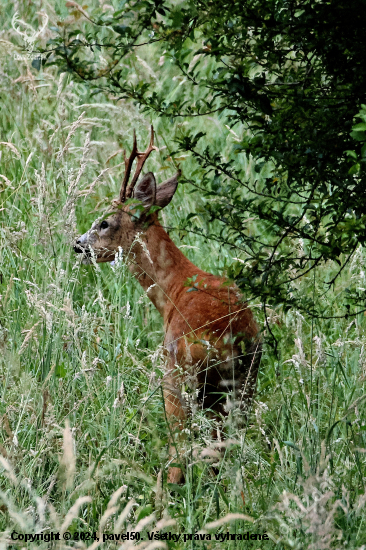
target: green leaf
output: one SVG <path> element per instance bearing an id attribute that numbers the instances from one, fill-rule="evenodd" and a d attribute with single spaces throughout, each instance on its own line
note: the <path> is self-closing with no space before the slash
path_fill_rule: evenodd
<path id="1" fill-rule="evenodd" d="M 144 507 L 136 509 L 137 517 L 137 522 L 148 516 L 152 513 L 152 505 L 150 504 Z"/>
<path id="2" fill-rule="evenodd" d="M 364 122 L 360 123 L 359 123 L 353 126 L 352 129 L 355 132 L 362 131 L 366 131 L 366 123 Z"/>
<path id="3" fill-rule="evenodd" d="M 351 137 L 352 137 L 358 141 L 365 141 L 366 139 L 366 132 L 364 131 L 353 131 L 350 133 Z"/>
<path id="4" fill-rule="evenodd" d="M 353 175 L 359 173 L 360 169 L 360 165 L 361 164 L 357 163 L 351 167 L 348 172 L 348 174 Z"/>
<path id="5" fill-rule="evenodd" d="M 300 452 L 300 448 L 296 446 L 293 442 L 289 441 L 283 441 L 284 445 L 288 446 Z"/>
<path id="6" fill-rule="evenodd" d="M 130 28 L 125 25 L 119 24 L 115 26 L 113 26 L 113 30 L 117 33 L 123 36 L 127 33 L 129 29 Z"/>
<path id="7" fill-rule="evenodd" d="M 55 376 L 59 378 L 65 378 L 67 374 L 67 370 L 64 363 L 60 363 L 56 365 L 55 370 Z"/>
<path id="8" fill-rule="evenodd" d="M 357 159 L 357 155 L 355 151 L 351 150 L 347 150 L 346 152 L 348 155 L 349 156 L 354 157 L 352 158 Z"/>

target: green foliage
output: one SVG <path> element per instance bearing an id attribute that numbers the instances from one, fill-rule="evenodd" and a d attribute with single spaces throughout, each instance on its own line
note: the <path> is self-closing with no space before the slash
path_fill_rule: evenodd
<path id="1" fill-rule="evenodd" d="M 357 141 L 362 143 L 356 145 L 362 145 L 360 151 L 358 146 L 358 152 L 354 150 L 350 150 L 346 151 L 347 154 L 352 162 L 357 161 L 349 170 L 349 175 L 359 175 L 361 172 L 361 166 L 365 166 L 366 158 L 366 105 L 362 104 L 360 112 L 356 116 L 356 118 L 360 118 L 363 122 L 355 124 L 352 128 L 351 136 Z"/>
<path id="2" fill-rule="evenodd" d="M 346 2 L 270 0 L 230 1 L 189 0 L 182 2 L 152 1 L 121 3 L 116 12 L 91 10 L 87 18 L 65 27 L 59 37 L 49 44 L 49 61 L 77 75 L 94 89 L 112 94 L 114 98 L 132 98 L 147 113 L 174 121 L 179 128 L 175 138 L 178 152 L 188 152 L 194 160 L 194 171 L 184 171 L 185 181 L 199 187 L 202 195 L 207 198 L 204 210 L 196 213 L 211 224 L 207 235 L 232 248 L 244 261 L 229 266 L 229 275 L 234 277 L 245 293 L 273 306 L 296 307 L 319 316 L 330 316 L 332 310 L 297 293 L 297 279 L 331 260 L 335 270 L 329 279 L 323 278 L 323 292 L 335 281 L 359 244 L 363 245 L 366 238 L 366 212 L 360 197 L 365 194 L 364 163 L 350 164 L 348 151 L 353 150 L 355 141 L 365 139 L 365 120 L 352 128 L 352 121 L 364 98 L 366 70 L 362 61 L 366 45 L 366 30 L 362 16 L 364 1 Z M 161 62 L 154 64 L 157 81 L 143 67 L 137 79 L 130 78 L 141 44 L 147 44 L 155 57 L 162 53 Z M 221 121 L 236 139 L 223 153 L 204 122 L 210 115 Z M 365 308 L 365 293 L 354 293 L 344 302 L 352 307 Z M 188 215 L 180 228 L 196 232 L 202 231 Z M 96 55 L 90 55 L 95 45 L 102 50 L 104 68 Z M 198 129 L 197 117 L 204 118 Z M 254 176 L 248 174 L 248 164 Z"/>

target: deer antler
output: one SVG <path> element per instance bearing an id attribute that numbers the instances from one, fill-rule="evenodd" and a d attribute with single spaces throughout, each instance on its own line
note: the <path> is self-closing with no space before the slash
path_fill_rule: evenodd
<path id="1" fill-rule="evenodd" d="M 136 157 L 138 152 L 137 149 L 137 143 L 135 129 L 133 133 L 134 138 L 133 143 L 131 154 L 127 159 L 126 154 L 126 150 L 123 151 L 124 154 L 125 170 L 124 178 L 122 184 L 120 194 L 120 200 L 123 204 L 126 198 L 126 189 L 127 185 L 130 175 L 133 162 Z"/>
<path id="2" fill-rule="evenodd" d="M 151 131 L 150 142 L 145 152 L 139 152 L 137 149 L 137 144 L 135 130 L 134 133 L 134 140 L 131 155 L 127 158 L 124 150 L 125 173 L 121 188 L 120 195 L 120 201 L 123 203 L 126 199 L 131 198 L 133 191 L 135 185 L 138 179 L 144 164 L 150 154 L 153 150 L 157 150 L 157 147 L 154 146 L 154 133 L 153 126 L 151 126 Z M 133 162 L 137 158 L 136 170 L 131 182 L 127 187 L 127 185 L 130 175 Z"/>

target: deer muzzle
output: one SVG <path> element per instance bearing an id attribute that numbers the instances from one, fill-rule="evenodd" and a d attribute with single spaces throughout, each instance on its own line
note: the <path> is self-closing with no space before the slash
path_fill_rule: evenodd
<path id="1" fill-rule="evenodd" d="M 85 234 L 79 237 L 75 244 L 73 248 L 75 253 L 79 254 L 83 254 L 83 263 L 89 263 L 92 255 L 92 251 L 91 246 L 89 240 L 89 235 L 90 234 L 86 233 Z"/>

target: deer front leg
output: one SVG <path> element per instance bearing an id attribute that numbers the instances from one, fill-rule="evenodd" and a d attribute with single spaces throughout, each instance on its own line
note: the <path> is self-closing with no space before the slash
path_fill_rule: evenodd
<path id="1" fill-rule="evenodd" d="M 171 460 L 175 458 L 178 463 L 180 461 L 179 454 L 177 457 L 177 450 L 172 439 L 175 435 L 176 432 L 182 432 L 186 418 L 186 410 L 183 398 L 178 386 L 178 377 L 170 373 L 165 376 L 163 381 L 164 395 L 165 409 L 170 432 L 169 456 Z M 180 467 L 169 467 L 167 481 L 168 483 L 181 484 L 184 480 L 184 475 Z"/>

